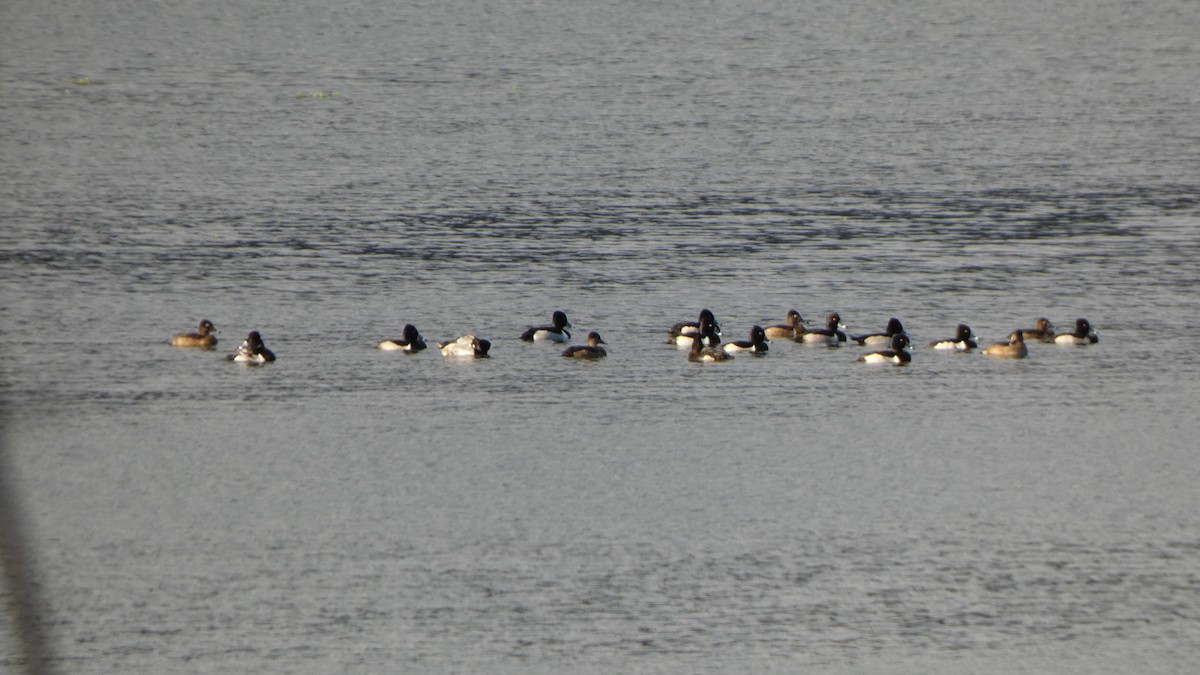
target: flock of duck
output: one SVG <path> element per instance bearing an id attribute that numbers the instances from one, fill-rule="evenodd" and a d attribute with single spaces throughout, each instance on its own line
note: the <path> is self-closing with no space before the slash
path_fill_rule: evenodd
<path id="1" fill-rule="evenodd" d="M 761 355 L 768 351 L 771 338 L 792 340 L 799 343 L 835 346 L 852 343 L 875 350 L 859 355 L 858 362 L 902 365 L 911 362 L 910 339 L 899 319 L 891 318 L 882 332 L 848 336 L 838 313 L 828 315 L 823 328 L 807 328 L 799 312 L 795 309 L 788 311 L 784 324 L 752 327 L 748 339 L 722 342 L 720 324 L 711 310 L 703 308 L 696 321 L 678 323 L 669 330 L 667 342 L 687 351 L 689 361 L 714 362 L 731 359 L 735 353 L 744 352 Z M 1067 345 L 1086 345 L 1098 342 L 1098 336 L 1086 318 L 1077 319 L 1072 331 L 1059 333 L 1047 318 L 1038 318 L 1033 328 L 1020 328 L 1011 332 L 1006 340 L 983 348 L 980 353 L 996 358 L 1019 359 L 1028 356 L 1026 340 Z M 549 325 L 528 328 L 519 338 L 531 342 L 569 343 L 571 325 L 564 311 L 554 311 Z M 443 356 L 454 358 L 482 358 L 488 356 L 491 341 L 471 335 L 464 335 L 456 339 L 436 343 Z M 261 365 L 274 361 L 276 357 L 266 346 L 258 331 L 251 331 L 235 352 L 226 356 L 227 360 L 248 365 Z M 406 323 L 399 338 L 383 340 L 376 345 L 379 350 L 414 353 L 427 349 L 427 343 L 415 326 Z M 179 347 L 215 348 L 217 340 L 213 323 L 204 318 L 195 333 L 181 333 L 170 338 L 168 344 Z M 955 336 L 929 343 L 929 348 L 938 350 L 971 351 L 978 348 L 977 338 L 967 324 L 958 324 Z M 589 332 L 586 344 L 569 346 L 561 352 L 564 357 L 578 359 L 598 359 L 606 356 L 605 343 L 598 332 Z"/>

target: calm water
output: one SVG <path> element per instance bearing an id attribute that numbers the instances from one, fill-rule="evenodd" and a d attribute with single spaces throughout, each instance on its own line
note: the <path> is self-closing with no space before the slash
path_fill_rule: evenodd
<path id="1" fill-rule="evenodd" d="M 1197 451 L 1200 261 L 1200 3 L 1163 1 L 1086 3 L 576 2 L 90 2 L 9 0 L 0 9 L 0 334 L 7 480 L 22 504 L 53 669 L 62 672 L 1163 672 L 1200 668 L 1200 458 Z M 863 366 L 857 347 L 812 348 L 776 340 L 767 356 L 699 366 L 663 342 L 666 328 L 711 306 L 732 340 L 797 308 L 814 324 L 836 309 L 854 332 L 872 332 L 897 315 L 921 345 L 966 322 L 988 343 L 1044 314 L 1063 327 L 1088 316 L 1102 340 L 1086 349 L 1037 345 L 1018 363 L 917 349 L 908 368 Z M 460 363 L 374 350 L 409 321 L 433 340 L 474 332 L 493 341 L 492 359 Z M 557 308 L 571 315 L 577 340 L 597 329 L 610 344 L 607 360 L 581 364 L 515 338 Z M 280 361 L 256 370 L 221 361 L 251 329 L 260 330 Z M 207 317 L 223 331 L 215 352 L 168 348 L 164 341 Z M 11 629 L 0 640 L 0 668 L 20 668 Z"/>

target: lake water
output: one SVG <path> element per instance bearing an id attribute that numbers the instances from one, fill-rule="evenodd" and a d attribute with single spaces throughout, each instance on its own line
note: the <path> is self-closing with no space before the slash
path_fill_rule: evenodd
<path id="1" fill-rule="evenodd" d="M 1200 3 L 1188 2 L 552 2 L 192 2 L 10 0 L 0 10 L 0 252 L 4 487 L 20 506 L 48 667 L 56 672 L 479 672 L 1176 673 L 1200 670 L 1200 335 Z M 852 333 L 872 332 L 900 316 L 918 346 L 906 368 L 857 364 L 862 347 L 814 348 L 775 339 L 767 356 L 696 365 L 665 341 L 667 327 L 712 307 L 730 340 L 797 308 L 811 324 L 838 310 Z M 1087 316 L 1101 341 L 1081 349 L 1035 344 L 1023 362 L 923 349 L 965 321 L 988 343 L 1042 315 L 1064 328 Z M 474 332 L 493 341 L 491 359 L 459 362 L 374 349 L 410 322 L 432 341 Z M 558 308 L 570 315 L 577 344 L 593 329 L 609 342 L 607 359 L 581 363 L 516 337 Z M 257 369 L 223 361 L 249 331 L 258 329 L 280 360 Z M 216 351 L 172 349 L 164 341 L 207 317 L 222 331 Z M 21 669 L 12 613 L 0 638 L 0 668 Z"/>

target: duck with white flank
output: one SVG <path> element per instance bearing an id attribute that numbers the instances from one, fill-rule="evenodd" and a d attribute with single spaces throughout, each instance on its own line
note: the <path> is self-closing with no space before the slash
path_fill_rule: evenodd
<path id="1" fill-rule="evenodd" d="M 956 337 L 952 338 L 935 341 L 929 344 L 929 348 L 940 350 L 969 351 L 977 348 L 977 339 L 968 325 L 964 324 L 957 325 Z"/>
<path id="2" fill-rule="evenodd" d="M 1063 345 L 1081 345 L 1094 344 L 1098 342 L 1098 335 L 1092 328 L 1086 318 L 1080 318 L 1076 320 L 1074 331 L 1067 333 L 1060 333 L 1054 336 L 1053 340 L 1056 344 Z"/>
<path id="3" fill-rule="evenodd" d="M 897 333 L 891 337 L 890 349 L 863 354 L 858 357 L 857 361 L 874 364 L 890 363 L 899 366 L 911 362 L 911 354 L 905 350 L 909 343 L 907 336 L 902 333 Z"/>
<path id="4" fill-rule="evenodd" d="M 721 328 L 712 311 L 706 308 L 702 310 L 696 322 L 683 322 L 675 324 L 670 330 L 667 342 L 683 349 L 690 348 L 695 337 L 699 336 L 709 346 L 717 346 L 720 342 Z"/>
<path id="5" fill-rule="evenodd" d="M 248 365 L 262 365 L 276 360 L 275 354 L 266 347 L 258 331 L 252 331 L 241 344 L 237 352 L 227 355 L 227 360 Z"/>
<path id="6" fill-rule="evenodd" d="M 406 324 L 402 330 L 402 338 L 385 340 L 379 342 L 376 348 L 387 351 L 401 351 L 412 353 L 426 349 L 427 345 L 424 339 L 419 333 L 416 327 L 411 324 Z"/>
<path id="7" fill-rule="evenodd" d="M 811 329 L 802 329 L 795 334 L 794 341 L 806 344 L 837 346 L 845 339 L 845 334 L 840 330 L 841 326 L 840 316 L 835 313 L 828 316 L 825 328 Z"/>
<path id="8" fill-rule="evenodd" d="M 893 335 L 901 334 L 907 336 L 899 319 L 893 317 L 888 322 L 884 332 L 854 336 L 850 336 L 850 339 L 863 346 L 872 347 L 876 347 L 887 346 L 891 344 Z"/>
<path id="9" fill-rule="evenodd" d="M 523 341 L 551 342 L 564 343 L 570 339 L 570 333 L 565 329 L 572 327 L 565 313 L 560 310 L 555 310 L 552 316 L 552 325 L 536 327 L 531 327 L 520 336 Z"/>
<path id="10" fill-rule="evenodd" d="M 741 340 L 725 343 L 721 345 L 721 349 L 728 353 L 733 353 L 745 351 L 759 355 L 765 354 L 768 350 L 769 341 L 766 336 L 765 331 L 761 326 L 756 325 L 751 328 L 748 340 Z"/>
<path id="11" fill-rule="evenodd" d="M 460 358 L 487 358 L 491 344 L 488 340 L 478 338 L 472 335 L 465 335 L 454 340 L 438 343 L 442 356 Z"/>

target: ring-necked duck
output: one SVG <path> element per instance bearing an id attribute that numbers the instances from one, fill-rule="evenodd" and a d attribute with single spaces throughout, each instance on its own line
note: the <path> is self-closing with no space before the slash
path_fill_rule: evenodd
<path id="1" fill-rule="evenodd" d="M 840 316 L 834 313 L 827 318 L 826 328 L 820 329 L 800 329 L 793 340 L 807 344 L 823 344 L 835 347 L 845 340 L 845 334 L 839 330 L 841 326 Z"/>
<path id="2" fill-rule="evenodd" d="M 719 342 L 719 338 L 711 334 L 707 334 L 698 337 L 692 340 L 689 351 L 688 356 L 689 361 L 702 362 L 707 362 L 722 361 L 732 359 L 734 356 L 718 346 L 705 344 L 707 340 L 712 339 Z"/>
<path id="3" fill-rule="evenodd" d="M 884 332 L 880 333 L 850 336 L 850 339 L 863 346 L 872 347 L 887 346 L 891 344 L 893 336 L 899 334 L 907 336 L 899 319 L 892 317 L 888 322 Z"/>
<path id="4" fill-rule="evenodd" d="M 890 349 L 860 355 L 857 361 L 875 364 L 880 363 L 891 363 L 895 365 L 903 365 L 911 362 L 911 354 L 905 350 L 909 343 L 907 336 L 902 333 L 896 333 L 891 338 Z"/>
<path id="5" fill-rule="evenodd" d="M 1009 342 L 1004 342 L 996 343 L 982 349 L 982 353 L 991 357 L 1017 359 L 1026 357 L 1028 352 L 1027 348 L 1024 341 L 1024 329 L 1019 329 L 1012 332 L 1009 336 Z"/>
<path id="6" fill-rule="evenodd" d="M 767 338 L 794 338 L 799 332 L 803 331 L 802 318 L 799 312 L 796 309 L 792 309 L 787 312 L 785 324 L 767 326 L 764 330 Z"/>
<path id="7" fill-rule="evenodd" d="M 839 313 L 833 312 L 827 316 L 827 326 L 837 326 L 834 330 L 838 338 L 838 341 L 844 343 L 849 339 L 844 331 L 846 327 L 841 318 Z"/>
<path id="8" fill-rule="evenodd" d="M 933 349 L 946 350 L 968 351 L 977 348 L 977 339 L 974 335 L 970 327 L 965 324 L 960 324 L 957 326 L 956 337 L 932 342 L 928 346 Z"/>
<path id="9" fill-rule="evenodd" d="M 191 333 L 183 333 L 177 334 L 170 338 L 168 342 L 171 346 L 184 347 L 193 347 L 210 348 L 216 345 L 218 340 L 213 333 L 217 332 L 212 322 L 208 318 L 199 322 L 197 332 Z"/>
<path id="10" fill-rule="evenodd" d="M 237 352 L 226 357 L 227 360 L 250 365 L 260 365 L 277 360 L 274 353 L 266 347 L 258 331 L 252 331 L 241 344 Z"/>
<path id="11" fill-rule="evenodd" d="M 407 324 L 403 327 L 401 339 L 391 339 L 381 341 L 377 346 L 379 349 L 387 351 L 404 351 L 410 353 L 426 349 L 427 345 L 424 339 L 419 333 L 416 327 L 411 324 Z"/>
<path id="12" fill-rule="evenodd" d="M 454 340 L 438 343 L 442 356 L 453 357 L 463 357 L 480 358 L 487 357 L 491 344 L 488 340 L 478 338 L 472 335 L 465 335 Z"/>
<path id="13" fill-rule="evenodd" d="M 1031 329 L 1019 329 L 1022 334 L 1022 339 L 1036 340 L 1044 342 L 1053 342 L 1055 338 L 1055 328 L 1047 318 L 1042 317 L 1035 320 L 1035 327 Z"/>
<path id="14" fill-rule="evenodd" d="M 668 343 L 673 344 L 680 348 L 686 349 L 691 347 L 695 336 L 700 335 L 706 344 L 714 347 L 720 343 L 721 328 L 712 311 L 706 308 L 702 310 L 696 322 L 683 322 L 675 324 L 669 332 Z"/>
<path id="15" fill-rule="evenodd" d="M 1080 345 L 1093 344 L 1098 342 L 1098 335 L 1091 327 L 1087 319 L 1083 318 L 1076 319 L 1074 332 L 1067 333 L 1061 333 L 1054 336 L 1053 340 L 1056 344 L 1065 345 Z"/>
<path id="16" fill-rule="evenodd" d="M 606 356 L 606 350 L 599 344 L 607 344 L 601 337 L 598 332 L 590 332 L 588 336 L 586 345 L 577 345 L 569 347 L 562 352 L 562 356 L 571 358 L 582 359 L 597 359 Z"/>
<path id="17" fill-rule="evenodd" d="M 567 342 L 570 338 L 570 333 L 566 329 L 572 326 L 564 312 L 560 310 L 555 310 L 552 316 L 552 325 L 548 326 L 532 327 L 527 330 L 521 335 L 521 339 L 527 341 L 536 341 Z"/>
<path id="18" fill-rule="evenodd" d="M 769 341 L 766 336 L 765 331 L 761 326 L 754 325 L 749 334 L 749 339 L 729 342 L 721 345 L 721 349 L 727 352 L 732 353 L 743 351 L 748 351 L 757 354 L 765 354 L 768 350 L 768 345 Z"/>

